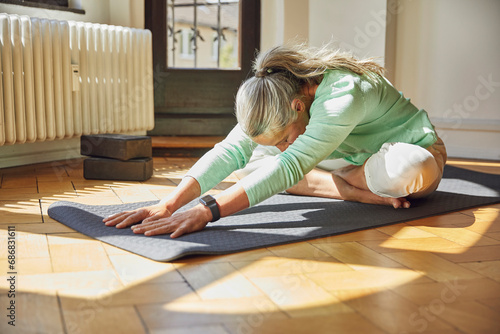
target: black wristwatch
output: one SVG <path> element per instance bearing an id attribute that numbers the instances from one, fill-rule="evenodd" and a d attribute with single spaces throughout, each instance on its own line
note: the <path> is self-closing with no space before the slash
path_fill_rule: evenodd
<path id="1" fill-rule="evenodd" d="M 200 203 L 208 207 L 210 210 L 212 214 L 212 218 L 211 222 L 214 222 L 220 219 L 220 212 L 216 200 L 213 196 L 209 195 L 204 196 L 199 199 Z"/>

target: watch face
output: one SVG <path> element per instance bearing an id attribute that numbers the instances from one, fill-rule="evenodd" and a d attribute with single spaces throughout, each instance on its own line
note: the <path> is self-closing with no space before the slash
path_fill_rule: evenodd
<path id="1" fill-rule="evenodd" d="M 200 197 L 200 202 L 204 205 L 209 208 L 212 214 L 212 218 L 211 223 L 220 219 L 220 214 L 218 206 L 215 198 L 210 195 L 206 195 L 201 198 Z"/>
<path id="2" fill-rule="evenodd" d="M 207 195 L 205 196 L 200 199 L 204 205 L 209 205 L 213 203 L 215 203 L 215 198 L 210 195 Z"/>

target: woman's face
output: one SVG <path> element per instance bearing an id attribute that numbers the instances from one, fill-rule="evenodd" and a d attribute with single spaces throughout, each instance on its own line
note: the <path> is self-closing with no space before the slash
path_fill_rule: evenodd
<path id="1" fill-rule="evenodd" d="M 278 148 L 281 152 L 285 151 L 297 138 L 299 136 L 304 133 L 309 120 L 307 112 L 300 112 L 296 121 L 290 124 L 282 131 L 278 133 L 273 135 L 269 135 L 263 134 L 253 138 L 253 141 L 261 145 L 270 146 L 274 146 Z"/>

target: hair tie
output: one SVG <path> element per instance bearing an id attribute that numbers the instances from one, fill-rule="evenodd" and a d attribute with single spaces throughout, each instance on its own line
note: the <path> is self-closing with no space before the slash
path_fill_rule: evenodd
<path id="1" fill-rule="evenodd" d="M 273 71 L 271 68 L 267 68 L 269 69 L 263 69 L 255 73 L 255 77 L 256 77 L 260 78 L 265 77 L 274 72 Z"/>
<path id="2" fill-rule="evenodd" d="M 268 76 L 272 74 L 283 72 L 282 70 L 278 69 L 267 68 L 263 68 L 255 73 L 255 77 L 256 77 L 260 78 Z"/>

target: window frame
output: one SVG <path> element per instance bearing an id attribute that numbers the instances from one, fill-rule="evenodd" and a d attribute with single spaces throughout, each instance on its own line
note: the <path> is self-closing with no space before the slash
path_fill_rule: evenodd
<path id="1" fill-rule="evenodd" d="M 145 28 L 152 31 L 153 45 L 153 63 L 155 102 L 155 128 L 149 135 L 212 135 L 217 136 L 226 135 L 236 123 L 234 112 L 234 98 L 241 83 L 251 75 L 251 65 L 260 46 L 260 0 L 240 0 L 239 27 L 239 69 L 195 68 L 191 69 L 179 68 L 167 68 L 167 1 L 145 0 Z"/>

